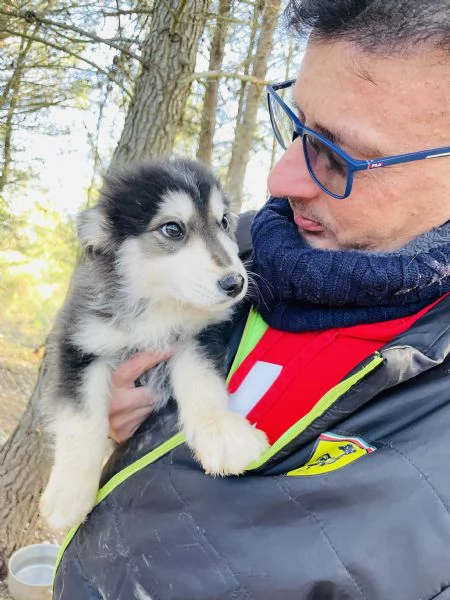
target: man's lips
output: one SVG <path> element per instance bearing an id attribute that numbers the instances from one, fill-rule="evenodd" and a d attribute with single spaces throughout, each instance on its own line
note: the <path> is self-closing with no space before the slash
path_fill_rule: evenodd
<path id="1" fill-rule="evenodd" d="M 325 230 L 324 226 L 320 223 L 311 219 L 309 219 L 297 214 L 294 214 L 294 221 L 299 229 L 304 231 L 315 232 L 320 232 Z"/>

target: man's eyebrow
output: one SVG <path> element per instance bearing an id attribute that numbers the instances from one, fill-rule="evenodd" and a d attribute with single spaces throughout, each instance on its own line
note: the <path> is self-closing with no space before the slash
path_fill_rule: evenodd
<path id="1" fill-rule="evenodd" d="M 379 148 L 366 145 L 355 140 L 350 141 L 339 133 L 317 123 L 314 123 L 310 128 L 316 131 L 328 140 L 340 147 L 344 147 L 346 152 L 352 156 L 355 154 L 359 157 L 370 158 L 374 158 L 381 157 L 385 155 Z M 292 103 L 302 123 L 305 123 L 306 117 L 302 110 L 296 101 L 293 98 Z"/>

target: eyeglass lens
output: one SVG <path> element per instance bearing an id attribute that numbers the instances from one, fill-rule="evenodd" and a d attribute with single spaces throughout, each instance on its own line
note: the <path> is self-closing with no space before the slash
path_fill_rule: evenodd
<path id="1" fill-rule="evenodd" d="M 348 174 L 347 165 L 335 152 L 317 137 L 309 133 L 304 133 L 302 137 L 303 148 L 308 169 L 312 177 L 326 190 L 332 194 L 339 196 L 343 196 L 346 190 Z M 269 95 L 269 104 L 273 129 L 279 143 L 285 150 L 298 136 L 294 127 L 294 123 L 290 116 L 276 100 Z M 291 95 L 291 89 L 277 91 L 287 104 Z"/>

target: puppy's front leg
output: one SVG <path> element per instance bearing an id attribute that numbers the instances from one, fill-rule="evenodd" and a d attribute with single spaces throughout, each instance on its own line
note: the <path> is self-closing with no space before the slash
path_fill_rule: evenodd
<path id="1" fill-rule="evenodd" d="M 187 346 L 175 354 L 170 361 L 173 388 L 179 409 L 179 418 L 188 443 L 207 473 L 216 475 L 241 474 L 248 465 L 259 457 L 268 447 L 267 438 L 263 432 L 251 426 L 244 416 L 229 411 L 227 406 L 228 396 L 225 381 L 211 360 L 206 357 L 197 344 Z"/>
<path id="2" fill-rule="evenodd" d="M 53 531 L 65 531 L 83 520 L 93 507 L 99 483 L 107 443 L 108 427 L 109 386 L 111 370 L 104 362 L 97 360 L 89 365 L 82 373 L 78 399 L 60 398 L 49 426 L 54 439 L 54 463 L 48 483 L 40 502 L 41 515 Z"/>

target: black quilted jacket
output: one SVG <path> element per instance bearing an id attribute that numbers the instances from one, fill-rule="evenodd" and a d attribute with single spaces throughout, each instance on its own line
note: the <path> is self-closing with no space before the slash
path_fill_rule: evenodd
<path id="1" fill-rule="evenodd" d="M 66 549 L 56 575 L 54 598 L 64 600 L 426 600 L 450 600 L 450 297 L 446 297 L 398 338 L 354 369 L 347 379 L 351 382 L 327 409 L 260 468 L 242 477 L 215 478 L 205 475 L 182 443 L 177 445 L 118 485 L 96 508 Z M 341 437 L 362 439 L 375 450 L 343 467 L 313 476 L 286 476 L 288 472 L 310 463 L 319 435 L 327 431 Z M 176 430 L 176 416 L 173 403 L 160 416 L 149 419 L 135 436 L 114 455 L 105 472 L 104 481 L 173 437 Z"/>

